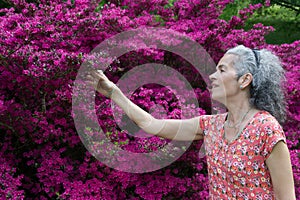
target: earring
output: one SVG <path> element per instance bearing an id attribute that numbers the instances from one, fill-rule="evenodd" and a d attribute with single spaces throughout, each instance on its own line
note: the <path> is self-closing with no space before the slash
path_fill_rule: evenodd
<path id="1" fill-rule="evenodd" d="M 240 89 L 243 89 L 243 87 L 244 86 L 240 85 Z"/>

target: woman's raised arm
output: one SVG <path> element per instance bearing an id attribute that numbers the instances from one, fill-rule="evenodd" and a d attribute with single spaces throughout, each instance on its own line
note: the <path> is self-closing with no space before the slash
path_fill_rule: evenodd
<path id="1" fill-rule="evenodd" d="M 117 86 L 113 83 L 100 71 L 94 72 L 88 76 L 89 83 L 95 87 L 97 91 L 106 96 L 112 99 L 117 105 L 121 107 L 130 119 L 132 120 L 141 128 L 147 133 L 169 139 L 172 139 L 180 141 L 185 141 L 198 140 L 203 138 L 203 132 L 200 128 L 199 123 L 199 117 L 188 119 L 180 120 L 182 119 L 157 119 L 155 118 L 128 99 Z"/>

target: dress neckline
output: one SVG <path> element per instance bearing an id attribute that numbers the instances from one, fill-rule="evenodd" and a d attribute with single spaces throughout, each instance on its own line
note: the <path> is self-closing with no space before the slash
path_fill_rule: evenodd
<path id="1" fill-rule="evenodd" d="M 228 116 L 228 111 L 225 115 L 224 122 L 223 121 L 222 136 L 222 140 L 224 140 L 226 144 L 230 145 L 231 144 L 235 143 L 241 136 L 248 127 L 254 120 L 257 116 L 259 114 L 265 112 L 262 110 L 257 111 L 250 119 L 249 119 L 244 127 L 238 132 L 236 137 L 232 140 L 230 142 L 227 138 L 226 140 L 225 133 L 225 122 Z"/>

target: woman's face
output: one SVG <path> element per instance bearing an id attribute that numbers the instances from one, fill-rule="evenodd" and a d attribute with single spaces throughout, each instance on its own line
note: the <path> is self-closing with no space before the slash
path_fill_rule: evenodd
<path id="1" fill-rule="evenodd" d="M 212 87 L 211 91 L 212 99 L 217 101 L 226 105 L 226 102 L 237 95 L 241 90 L 240 89 L 240 84 L 238 83 L 236 71 L 233 66 L 233 62 L 236 58 L 237 60 L 237 55 L 231 54 L 225 54 L 221 59 L 218 64 L 216 68 L 216 72 L 210 75 L 209 77 L 212 82 Z"/>

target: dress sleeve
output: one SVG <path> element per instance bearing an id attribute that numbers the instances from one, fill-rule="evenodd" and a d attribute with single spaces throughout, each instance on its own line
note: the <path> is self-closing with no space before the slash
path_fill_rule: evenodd
<path id="1" fill-rule="evenodd" d="M 210 121 L 213 115 L 202 115 L 201 117 L 200 115 L 199 125 L 201 129 L 202 131 L 203 129 L 203 134 L 206 135 L 207 133 L 208 126 L 210 125 Z"/>
<path id="2" fill-rule="evenodd" d="M 267 118 L 265 123 L 261 126 L 261 133 L 260 133 L 263 139 L 263 144 L 262 155 L 266 161 L 268 157 L 269 157 L 274 147 L 279 141 L 284 141 L 286 144 L 286 138 L 283 130 L 281 126 L 275 118 Z"/>

